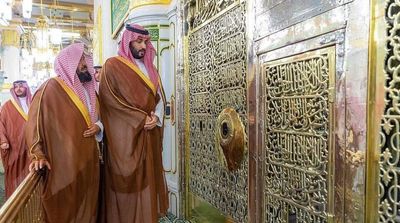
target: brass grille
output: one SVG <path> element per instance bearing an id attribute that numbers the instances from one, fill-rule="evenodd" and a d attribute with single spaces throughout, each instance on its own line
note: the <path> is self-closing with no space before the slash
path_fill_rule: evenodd
<path id="1" fill-rule="evenodd" d="M 378 209 L 379 217 L 379 222 L 399 222 L 400 218 L 400 187 L 399 189 L 400 179 L 399 161 L 400 155 L 400 102 L 399 91 L 400 83 L 398 71 L 400 67 L 399 50 L 400 45 L 399 38 L 399 33 L 400 29 L 398 25 L 398 19 L 400 15 L 400 1 L 388 0 L 386 3 L 385 15 L 386 23 L 386 33 L 387 37 L 385 65 L 385 77 L 384 112 L 381 120 L 380 129 L 380 143 L 379 166 L 380 171 L 379 176 L 379 205 Z"/>
<path id="2" fill-rule="evenodd" d="M 329 176 L 333 167 L 332 156 L 334 148 L 331 146 L 333 134 L 333 109 L 332 104 L 334 95 L 335 51 L 334 47 L 310 52 L 262 64 L 263 99 L 264 113 L 264 150 L 265 154 L 264 171 L 264 206 L 265 222 L 327 222 L 328 216 L 328 200 L 333 188 L 329 185 L 333 183 Z"/>
<path id="3" fill-rule="evenodd" d="M 238 222 L 247 222 L 247 210 L 248 188 L 247 184 L 248 168 L 248 161 L 247 154 L 239 169 L 231 172 L 220 164 L 217 157 L 218 152 L 215 146 L 215 126 L 219 114 L 225 108 L 232 107 L 238 114 L 247 129 L 247 100 L 246 57 L 245 18 L 245 3 L 240 3 L 230 6 L 221 11 L 221 14 L 207 22 L 202 21 L 202 25 L 190 31 L 188 38 L 189 90 L 189 119 L 190 125 L 189 134 L 190 140 L 189 151 L 189 167 L 190 171 L 189 188 L 191 192 L 211 204 L 224 214 L 230 216 Z M 198 1 L 208 6 L 212 3 L 204 3 L 208 1 Z M 220 1 L 225 3 L 234 1 Z M 198 10 L 199 13 L 207 10 Z M 200 18 L 198 13 L 196 18 Z"/>
<path id="4" fill-rule="evenodd" d="M 42 187 L 41 176 L 35 172 L 31 172 L 20 185 L 12 195 L 2 207 L 0 210 L 0 223 L 7 222 L 29 223 L 36 222 L 43 222 L 43 211 L 41 203 L 41 197 Z"/>

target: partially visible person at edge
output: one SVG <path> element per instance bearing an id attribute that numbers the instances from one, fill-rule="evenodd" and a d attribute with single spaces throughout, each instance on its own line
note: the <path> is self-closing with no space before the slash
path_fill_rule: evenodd
<path id="1" fill-rule="evenodd" d="M 83 43 L 75 43 L 63 49 L 55 59 L 55 71 L 58 76 L 47 81 L 37 91 L 33 99 L 26 129 L 26 138 L 32 160 L 29 170 L 37 170 L 47 167 L 44 183 L 44 188 L 42 196 L 45 222 L 58 223 L 76 222 L 93 223 L 97 221 L 99 182 L 99 154 L 97 142 L 101 140 L 103 132 L 96 103 L 96 96 L 92 56 L 87 52 L 86 47 Z"/>
<path id="2" fill-rule="evenodd" d="M 168 193 L 162 163 L 162 146 L 164 109 L 165 99 L 159 75 L 153 63 L 156 52 L 150 41 L 149 32 L 139 25 L 127 25 L 122 37 L 119 47 L 118 56 L 108 59 L 102 67 L 99 96 L 102 119 L 107 137 L 107 149 L 105 155 L 105 192 L 105 200 L 103 210 L 103 222 L 156 223 L 160 216 L 164 216 L 168 208 Z"/>
<path id="3" fill-rule="evenodd" d="M 95 72 L 94 76 L 97 83 L 98 82 L 100 81 L 100 75 L 102 67 L 102 66 L 97 65 L 95 66 L 94 67 Z"/>
<path id="4" fill-rule="evenodd" d="M 96 83 L 96 91 L 98 94 L 99 89 L 100 75 L 100 71 L 101 73 L 102 66 L 97 65 L 95 66 L 94 67 L 95 72 L 94 76 Z"/>
<path id="5" fill-rule="evenodd" d="M 29 107 L 31 103 L 31 94 L 30 89 L 26 81 L 22 80 L 14 82 L 10 92 L 12 96 L 12 99 L 7 101 L 2 107 L 0 115 L 0 139 L 1 157 L 5 172 L 5 192 L 6 198 L 9 198 L 11 195 L 28 174 L 29 159 L 28 155 L 28 151 L 25 139 L 25 127 L 28 115 Z"/>

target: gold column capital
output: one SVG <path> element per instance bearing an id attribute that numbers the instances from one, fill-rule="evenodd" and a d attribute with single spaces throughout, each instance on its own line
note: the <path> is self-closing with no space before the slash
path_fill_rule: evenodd
<path id="1" fill-rule="evenodd" d="M 1 44 L 4 46 L 12 46 L 19 47 L 19 35 L 17 31 L 15 30 L 3 30 L 2 35 L 2 40 Z"/>

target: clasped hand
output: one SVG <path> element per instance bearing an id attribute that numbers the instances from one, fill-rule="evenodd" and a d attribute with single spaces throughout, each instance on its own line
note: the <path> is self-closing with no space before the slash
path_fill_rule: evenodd
<path id="1" fill-rule="evenodd" d="M 159 119 L 155 114 L 154 112 L 151 112 L 151 116 L 147 116 L 146 119 L 146 121 L 144 127 L 145 130 L 150 130 L 154 128 L 157 124 Z"/>
<path id="2" fill-rule="evenodd" d="M 6 143 L 2 143 L 0 146 L 0 147 L 2 150 L 6 150 L 9 149 L 9 144 L 5 142 Z"/>
<path id="3" fill-rule="evenodd" d="M 90 137 L 95 135 L 100 131 L 100 127 L 98 125 L 94 124 L 93 124 L 89 126 L 87 130 L 84 131 L 83 136 L 86 137 Z"/>
<path id="4" fill-rule="evenodd" d="M 47 170 L 51 170 L 51 167 L 48 161 L 44 159 L 39 159 L 41 160 L 36 160 L 32 161 L 30 165 L 29 166 L 29 171 L 34 171 L 32 170 L 39 171 L 37 170 L 41 169 L 46 166 L 49 169 Z"/>

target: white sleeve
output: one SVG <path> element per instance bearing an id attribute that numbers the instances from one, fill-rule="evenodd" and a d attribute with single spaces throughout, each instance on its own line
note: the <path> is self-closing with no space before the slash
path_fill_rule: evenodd
<path id="1" fill-rule="evenodd" d="M 100 129 L 100 130 L 95 136 L 95 138 L 97 142 L 101 142 L 103 138 L 104 127 L 101 121 L 99 120 L 95 123 Z"/>
<path id="2" fill-rule="evenodd" d="M 157 126 L 161 127 L 163 125 L 164 109 L 164 103 L 161 97 L 161 95 L 162 94 L 158 93 L 160 95 L 160 99 L 157 105 L 156 106 L 155 110 L 155 114 L 158 118 L 158 121 Z"/>

